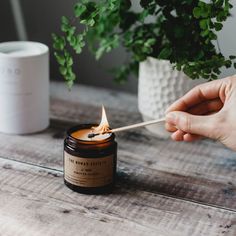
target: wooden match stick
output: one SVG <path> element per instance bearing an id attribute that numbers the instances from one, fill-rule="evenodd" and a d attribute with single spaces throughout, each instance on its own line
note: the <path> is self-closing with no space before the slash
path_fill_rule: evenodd
<path id="1" fill-rule="evenodd" d="M 118 128 L 117 128 L 110 130 L 107 131 L 102 133 L 92 133 L 87 136 L 90 138 L 91 138 L 98 135 L 108 133 L 115 133 L 128 130 L 132 129 L 146 126 L 159 123 L 165 121 L 165 118 L 160 118 L 162 119 L 159 119 L 143 122 L 131 125 Z"/>

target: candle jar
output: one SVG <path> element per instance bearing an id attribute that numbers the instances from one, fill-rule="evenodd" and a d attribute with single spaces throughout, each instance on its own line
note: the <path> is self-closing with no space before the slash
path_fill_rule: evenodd
<path id="1" fill-rule="evenodd" d="M 117 155 L 117 145 L 114 133 L 107 134 L 100 137 L 89 139 L 87 135 L 93 126 L 97 126 L 90 124 L 80 125 L 72 128 L 67 131 L 67 136 L 64 142 L 64 181 L 66 185 L 71 189 L 75 191 L 80 193 L 91 194 L 95 194 L 110 193 L 113 189 L 115 182 L 116 171 Z"/>

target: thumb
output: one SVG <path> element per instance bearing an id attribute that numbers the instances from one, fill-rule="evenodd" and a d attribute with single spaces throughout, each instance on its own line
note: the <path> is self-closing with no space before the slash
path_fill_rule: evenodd
<path id="1" fill-rule="evenodd" d="M 184 112 L 177 111 L 175 112 L 171 112 L 166 115 L 166 122 L 171 124 L 175 126 L 180 130 L 181 130 L 187 133 L 199 135 L 214 139 L 218 138 L 217 132 L 216 119 L 214 115 L 202 116 L 191 115 L 191 114 Z"/>

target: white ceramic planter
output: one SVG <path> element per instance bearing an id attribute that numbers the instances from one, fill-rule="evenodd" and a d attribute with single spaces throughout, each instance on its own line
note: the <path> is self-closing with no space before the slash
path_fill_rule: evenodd
<path id="1" fill-rule="evenodd" d="M 40 131 L 46 128 L 49 124 L 49 56 L 48 47 L 40 43 L 32 42 L 8 42 L 4 43 L 0 43 L 0 132 L 15 134 L 26 134 Z"/>
<path id="2" fill-rule="evenodd" d="M 185 75 L 184 73 L 173 69 L 173 67 L 169 61 L 165 60 L 158 60 L 154 58 L 150 57 L 145 61 L 141 63 L 140 62 L 139 71 L 138 102 L 138 106 L 144 120 L 145 121 L 153 119 L 157 119 L 161 118 L 165 116 L 165 111 L 171 103 L 172 103 L 176 100 L 185 94 L 185 93 L 198 84 L 203 82 L 203 80 L 192 80 Z M 146 128 L 160 137 L 165 138 L 169 136 L 168 132 L 164 129 L 164 124 L 160 124 L 156 125 L 147 126 Z"/>

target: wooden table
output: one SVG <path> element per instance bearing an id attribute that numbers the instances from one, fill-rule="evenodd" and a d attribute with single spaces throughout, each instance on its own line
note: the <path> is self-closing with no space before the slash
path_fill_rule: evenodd
<path id="1" fill-rule="evenodd" d="M 151 134 L 144 128 L 118 134 L 117 140 L 119 145 L 118 162 L 118 181 L 114 194 L 103 196 L 91 196 L 79 194 L 68 189 L 63 182 L 62 157 L 64 132 L 67 128 L 78 122 L 83 123 L 99 121 L 102 102 L 106 107 L 111 126 L 116 127 L 141 121 L 137 108 L 137 100 L 135 96 L 107 90 L 82 86 L 74 87 L 71 93 L 68 93 L 64 85 L 53 83 L 51 87 L 51 126 L 43 132 L 35 134 L 22 136 L 0 135 L 0 236 L 42 236 L 52 235 L 61 236 L 71 235 L 75 236 L 92 235 L 114 236 L 131 235 L 150 236 L 201 236 L 236 235 L 236 154 L 217 143 L 206 140 L 195 143 L 179 143 L 168 140 L 159 139 Z"/>

